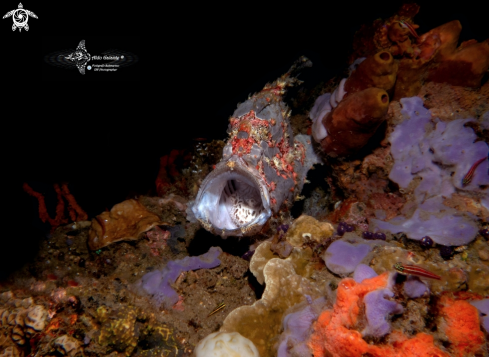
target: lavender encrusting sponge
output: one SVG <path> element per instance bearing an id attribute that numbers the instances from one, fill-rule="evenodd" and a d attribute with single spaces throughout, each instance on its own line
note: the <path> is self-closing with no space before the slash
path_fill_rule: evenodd
<path id="1" fill-rule="evenodd" d="M 381 337 L 390 332 L 391 327 L 387 320 L 389 315 L 394 314 L 401 314 L 404 310 L 402 306 L 396 302 L 388 299 L 393 297 L 394 293 L 389 289 L 383 289 L 370 292 L 366 294 L 364 299 L 365 307 L 365 312 L 368 323 L 367 327 L 362 331 L 362 335 L 366 336 L 367 335 L 377 337 Z"/>
<path id="2" fill-rule="evenodd" d="M 395 163 L 389 175 L 390 180 L 394 181 L 403 189 L 409 189 L 410 184 L 416 178 L 420 179 L 414 191 L 414 200 L 417 207 L 411 216 L 398 216 L 387 222 L 373 219 L 369 222 L 381 230 L 396 233 L 402 232 L 412 239 L 419 240 L 428 234 L 438 245 L 457 246 L 469 244 L 477 236 L 478 227 L 476 223 L 477 217 L 467 212 L 460 212 L 444 204 L 444 200 L 450 198 L 453 193 L 466 191 L 470 196 L 480 199 L 480 204 L 489 210 L 489 175 L 487 175 L 489 163 L 486 159 L 477 168 L 470 183 L 464 184 L 463 179 L 473 164 L 479 160 L 487 157 L 489 147 L 484 141 L 477 141 L 477 136 L 471 128 L 464 125 L 473 119 L 460 119 L 447 122 L 441 121 L 437 118 L 433 119 L 430 111 L 424 107 L 420 97 L 401 98 L 402 109 L 401 113 L 408 118 L 396 127 L 389 137 L 391 144 L 391 153 Z"/>
<path id="3" fill-rule="evenodd" d="M 139 293 L 151 295 L 158 303 L 163 304 L 166 309 L 170 309 L 174 304 L 178 302 L 178 294 L 171 286 L 177 279 L 181 272 L 200 269 L 209 269 L 220 265 L 221 263 L 218 257 L 222 252 L 221 247 L 211 247 L 208 252 L 200 256 L 186 257 L 180 260 L 170 261 L 164 268 L 147 273 L 138 281 L 133 286 L 134 290 Z"/>

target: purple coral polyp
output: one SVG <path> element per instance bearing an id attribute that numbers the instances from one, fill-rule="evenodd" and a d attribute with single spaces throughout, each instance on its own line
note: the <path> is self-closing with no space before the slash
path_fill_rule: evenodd
<path id="1" fill-rule="evenodd" d="M 480 230 L 480 232 L 479 232 L 481 236 L 485 238 L 487 240 L 489 240 L 489 229 L 487 228 Z"/>
<path id="2" fill-rule="evenodd" d="M 345 228 L 346 232 L 353 232 L 355 228 L 353 225 L 345 223 Z"/>
<path id="3" fill-rule="evenodd" d="M 362 233 L 362 237 L 365 239 L 370 240 L 374 239 L 374 234 L 372 232 L 366 231 Z"/>
<path id="4" fill-rule="evenodd" d="M 447 260 L 451 258 L 453 254 L 453 248 L 450 246 L 441 246 L 440 249 L 440 255 L 443 259 Z"/>
<path id="5" fill-rule="evenodd" d="M 433 247 L 434 243 L 430 236 L 423 236 L 420 241 L 420 245 L 425 248 L 429 248 Z"/>
<path id="6" fill-rule="evenodd" d="M 386 240 L 386 236 L 385 234 L 381 232 L 378 232 L 373 234 L 374 239 L 383 240 L 385 241 Z"/>
<path id="7" fill-rule="evenodd" d="M 277 228 L 277 230 L 280 236 L 283 236 L 286 232 L 287 234 L 288 228 L 289 230 L 289 225 L 285 224 L 281 225 Z"/>
<path id="8" fill-rule="evenodd" d="M 337 233 L 339 236 L 343 236 L 346 231 L 345 223 L 344 222 L 340 222 L 338 225 L 337 229 Z"/>

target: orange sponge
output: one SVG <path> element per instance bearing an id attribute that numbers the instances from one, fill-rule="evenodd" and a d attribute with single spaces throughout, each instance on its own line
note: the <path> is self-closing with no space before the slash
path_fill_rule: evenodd
<path id="1" fill-rule="evenodd" d="M 326 310 L 320 316 L 314 327 L 309 343 L 314 357 L 361 357 L 367 355 L 374 357 L 451 357 L 435 346 L 433 336 L 421 333 L 410 339 L 401 332 L 397 331 L 391 333 L 390 338 L 392 344 L 380 346 L 368 344 L 362 337 L 361 333 L 352 329 L 357 322 L 363 297 L 369 292 L 387 287 L 389 275 L 386 271 L 379 276 L 356 283 L 352 278 L 343 279 L 338 286 L 337 297 L 333 310 Z"/>
<path id="2" fill-rule="evenodd" d="M 323 312 L 320 316 L 316 324 L 309 343 L 315 357 L 328 355 L 328 353 L 339 357 L 350 357 L 361 356 L 368 351 L 369 346 L 363 339 L 361 335 L 358 331 L 347 329 L 356 324 L 360 309 L 359 302 L 369 292 L 386 287 L 388 283 L 389 273 L 386 272 L 378 276 L 365 280 L 360 283 L 355 282 L 352 278 L 343 279 L 338 286 L 336 302 L 332 311 L 328 310 Z"/>
<path id="3" fill-rule="evenodd" d="M 480 329 L 479 315 L 477 309 L 467 301 L 463 300 L 457 300 L 453 297 L 445 295 L 440 298 L 439 304 L 440 315 L 442 320 L 439 325 L 440 329 L 447 337 L 450 342 L 455 355 L 460 357 L 472 355 L 480 350 L 485 343 L 484 333 Z"/>

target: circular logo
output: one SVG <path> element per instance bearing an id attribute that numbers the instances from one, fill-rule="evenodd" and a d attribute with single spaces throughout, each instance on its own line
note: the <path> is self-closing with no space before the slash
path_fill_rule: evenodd
<path id="1" fill-rule="evenodd" d="M 25 10 L 21 9 L 17 9 L 13 14 L 13 20 L 15 25 L 19 27 L 24 27 L 28 20 L 28 15 Z"/>
<path id="2" fill-rule="evenodd" d="M 89 70 L 91 70 L 92 67 L 90 65 L 86 68 Z"/>

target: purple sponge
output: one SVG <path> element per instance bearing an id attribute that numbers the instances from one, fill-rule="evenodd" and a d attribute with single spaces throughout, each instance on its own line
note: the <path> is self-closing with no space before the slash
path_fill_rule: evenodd
<path id="1" fill-rule="evenodd" d="M 322 257 L 325 262 L 328 269 L 336 274 L 344 276 L 354 271 L 357 266 L 368 254 L 372 248 L 366 244 L 360 244 L 354 245 L 342 240 L 337 240 L 330 245 L 322 256 Z"/>
<path id="2" fill-rule="evenodd" d="M 411 298 L 416 298 L 420 297 L 426 293 L 430 292 L 429 288 L 421 281 L 420 281 L 418 277 L 412 276 L 408 276 L 407 279 L 404 284 L 403 288 L 406 295 Z"/>
<path id="3" fill-rule="evenodd" d="M 353 279 L 358 283 L 361 283 L 363 280 L 378 276 L 377 275 L 376 272 L 371 268 L 367 265 L 363 264 L 359 264 L 356 268 L 353 275 Z"/>
<path id="4" fill-rule="evenodd" d="M 489 161 L 485 160 L 477 167 L 469 184 L 463 185 L 462 180 L 474 163 L 488 155 L 489 147 L 484 141 L 476 141 L 477 136 L 471 128 L 463 126 L 473 119 L 460 119 L 442 123 L 438 118 L 432 119 L 430 111 L 424 107 L 422 99 L 418 97 L 400 99 L 403 108 L 401 112 L 406 118 L 401 124 L 397 125 L 389 137 L 391 144 L 391 153 L 395 162 L 388 177 L 402 188 L 407 188 L 415 177 L 422 178 L 414 191 L 415 202 L 419 206 L 411 217 L 399 216 L 386 223 L 376 219 L 369 220 L 379 228 L 393 233 L 404 232 L 409 238 L 418 240 L 427 234 L 438 244 L 452 246 L 466 245 L 474 239 L 477 233 L 476 217 L 462 213 L 443 205 L 443 200 L 450 197 L 455 190 L 470 191 L 480 199 L 483 206 L 489 208 Z"/>
<path id="5" fill-rule="evenodd" d="M 362 335 L 367 336 L 381 337 L 390 332 L 391 327 L 387 321 L 388 316 L 391 314 L 401 314 L 403 311 L 403 306 L 393 301 L 388 300 L 384 297 L 392 298 L 394 295 L 392 291 L 388 289 L 379 289 L 371 292 L 365 295 L 364 299 L 366 316 L 368 323 L 367 327 L 362 331 Z"/>
<path id="6" fill-rule="evenodd" d="M 489 299 L 484 299 L 482 300 L 469 302 L 477 308 L 480 314 L 481 323 L 484 329 L 489 333 Z"/>
<path id="7" fill-rule="evenodd" d="M 402 232 L 412 239 L 419 240 L 425 236 L 429 236 L 438 244 L 449 246 L 456 246 L 465 245 L 471 242 L 476 236 L 478 231 L 478 227 L 475 221 L 469 213 L 463 214 L 455 210 L 444 205 L 442 196 L 436 196 L 419 205 L 412 217 L 408 218 L 401 216 L 396 217 L 388 222 L 384 222 L 376 219 L 370 219 L 370 223 L 374 224 L 377 228 L 394 233 Z"/>
<path id="8" fill-rule="evenodd" d="M 312 357 L 312 353 L 307 344 L 310 330 L 314 321 L 316 321 L 326 302 L 325 297 L 321 297 L 313 301 L 310 299 L 310 304 L 301 310 L 290 314 L 286 315 L 283 322 L 284 331 L 281 336 L 277 352 L 277 357 L 308 356 Z M 309 301 L 310 297 L 306 295 Z"/>
<path id="9" fill-rule="evenodd" d="M 186 257 L 180 260 L 170 261 L 163 269 L 150 272 L 146 274 L 137 282 L 134 285 L 135 290 L 140 293 L 145 293 L 151 295 L 158 303 L 163 304 L 166 309 L 170 309 L 178 300 L 178 294 L 171 286 L 177 279 L 181 272 L 185 271 L 201 269 L 208 269 L 216 267 L 221 263 L 218 257 L 222 252 L 221 248 L 217 247 L 211 247 L 208 252 L 200 256 Z"/>

